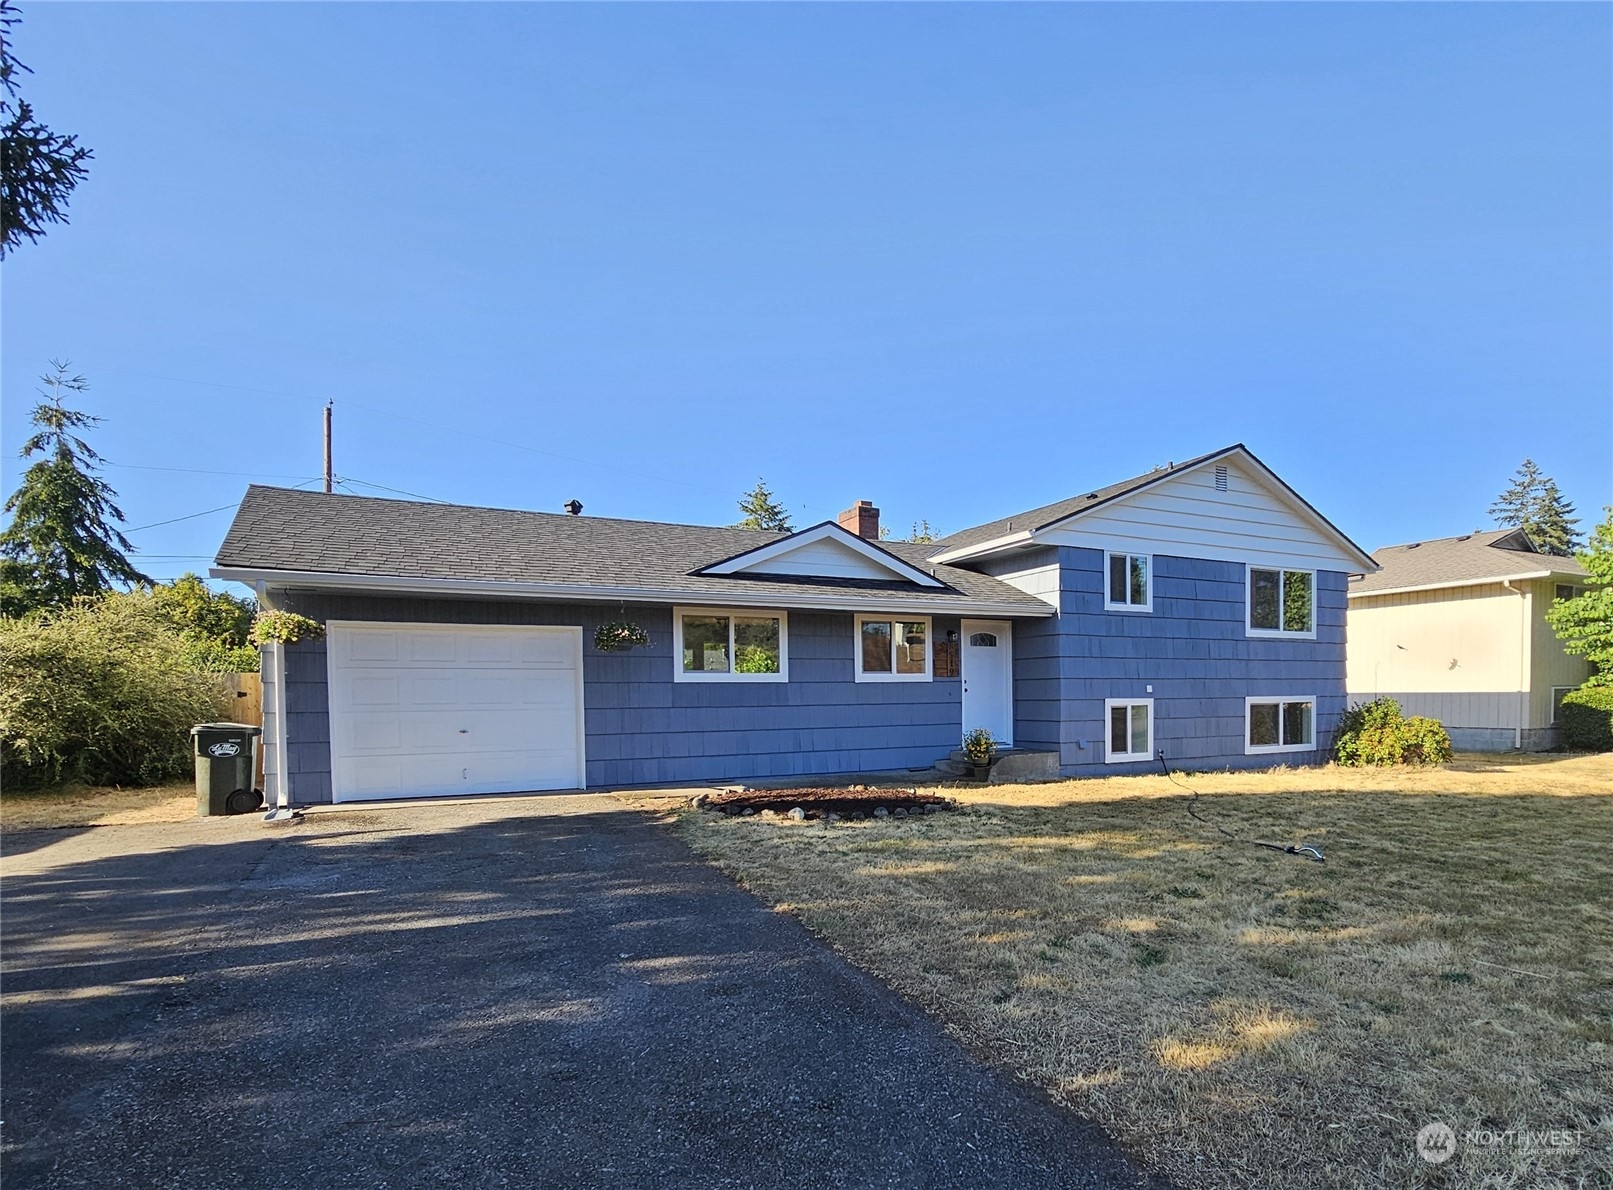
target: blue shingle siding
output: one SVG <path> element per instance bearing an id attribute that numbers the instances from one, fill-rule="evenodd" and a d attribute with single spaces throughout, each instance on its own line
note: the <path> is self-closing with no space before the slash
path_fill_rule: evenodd
<path id="1" fill-rule="evenodd" d="M 1105 763 L 1104 699 L 1151 698 L 1154 706 L 1156 751 L 1162 749 L 1173 766 L 1200 768 L 1247 767 L 1321 762 L 1344 705 L 1346 574 L 1317 572 L 1316 639 L 1250 639 L 1245 628 L 1245 567 L 1237 563 L 1155 555 L 1152 612 L 1114 612 L 1104 609 L 1105 558 L 1101 551 L 1060 546 L 989 563 L 988 572 L 1001 576 L 1056 564 L 1059 568 L 1059 615 L 1055 620 L 1018 623 L 1015 632 L 1016 743 L 1023 747 L 1058 749 L 1063 776 L 1116 775 L 1150 769 L 1154 762 Z M 1245 698 L 1315 695 L 1318 750 L 1245 756 Z"/>
<path id="2" fill-rule="evenodd" d="M 590 642 L 598 623 L 624 618 L 621 606 L 333 595 L 293 592 L 282 600 L 287 607 L 320 620 L 527 625 L 581 625 L 584 635 L 584 714 L 589 787 L 740 778 L 756 778 L 928 767 L 958 745 L 961 728 L 961 683 L 954 678 L 912 683 L 856 683 L 853 670 L 853 616 L 849 613 L 789 613 L 789 681 L 782 683 L 673 682 L 672 611 L 664 606 L 629 606 L 625 615 L 649 630 L 651 645 L 616 655 L 597 652 Z M 328 701 L 324 641 L 288 646 L 288 751 L 296 801 L 310 803 L 331 800 Z M 958 620 L 936 616 L 932 626 L 938 640 L 958 627 Z"/>

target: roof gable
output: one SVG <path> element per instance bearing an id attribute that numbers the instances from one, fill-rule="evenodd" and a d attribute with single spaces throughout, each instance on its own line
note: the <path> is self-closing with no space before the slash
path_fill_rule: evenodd
<path id="1" fill-rule="evenodd" d="M 1035 544 L 1068 545 L 1347 571 L 1374 570 L 1372 558 L 1241 444 L 1231 447 L 949 537 L 931 557 L 951 564 L 988 553 Z"/>
<path id="2" fill-rule="evenodd" d="M 934 589 L 945 585 L 932 575 L 832 522 L 824 522 L 705 567 L 695 573 L 707 575 L 782 575 L 837 579 L 909 582 Z"/>

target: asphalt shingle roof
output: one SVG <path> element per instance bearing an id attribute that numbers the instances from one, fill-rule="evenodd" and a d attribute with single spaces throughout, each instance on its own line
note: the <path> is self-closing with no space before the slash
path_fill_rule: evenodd
<path id="1" fill-rule="evenodd" d="M 1587 573 L 1575 559 L 1537 552 L 1520 529 L 1504 529 L 1381 548 L 1372 555 L 1381 570 L 1361 578 L 1352 578 L 1348 592 L 1353 595 L 1410 588 L 1492 582 L 1545 571 L 1578 577 Z"/>
<path id="2" fill-rule="evenodd" d="M 1192 459 L 1098 488 L 1086 493 L 956 532 L 942 539 L 931 547 L 932 553 L 939 553 L 975 545 L 1011 534 L 1027 531 L 1035 532 L 1075 514 L 1121 496 L 1175 472 L 1195 466 L 1235 448 L 1225 448 Z"/>
<path id="3" fill-rule="evenodd" d="M 1047 614 L 1047 604 L 995 578 L 961 568 L 930 563 L 931 545 L 881 542 L 881 547 L 948 584 L 944 590 L 899 580 L 889 582 L 806 578 L 801 576 L 699 576 L 689 573 L 788 535 L 779 533 L 328 494 L 254 485 L 249 488 L 215 560 L 219 568 L 387 577 L 639 589 L 713 601 L 741 593 L 781 598 L 867 599 L 870 605 L 898 605 L 904 601 L 959 602 L 961 612 L 977 601 L 1023 606 L 1029 614 Z"/>

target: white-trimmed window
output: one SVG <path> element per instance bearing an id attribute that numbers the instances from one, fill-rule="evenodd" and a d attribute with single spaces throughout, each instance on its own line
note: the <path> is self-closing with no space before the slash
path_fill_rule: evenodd
<path id="1" fill-rule="evenodd" d="M 1572 584 L 1555 584 L 1555 598 L 1558 602 L 1576 598 L 1583 594 L 1583 589 Z"/>
<path id="2" fill-rule="evenodd" d="M 788 664 L 787 614 L 783 611 L 706 608 L 674 608 L 674 680 L 682 682 L 716 681 L 787 682 Z"/>
<path id="3" fill-rule="evenodd" d="M 1578 687 L 1566 686 L 1552 686 L 1551 691 L 1551 714 L 1550 723 L 1553 727 L 1559 724 L 1563 698 L 1569 693 L 1579 688 Z"/>
<path id="4" fill-rule="evenodd" d="M 855 617 L 856 630 L 854 671 L 856 681 L 931 681 L 931 623 L 928 617 L 905 617 L 882 615 L 859 615 Z"/>
<path id="5" fill-rule="evenodd" d="M 1110 763 L 1128 761 L 1145 761 L 1154 759 L 1153 736 L 1153 699 L 1111 699 L 1105 701 L 1106 741 L 1105 762 Z"/>
<path id="6" fill-rule="evenodd" d="M 1152 587 L 1152 560 L 1150 556 L 1126 553 L 1107 553 L 1106 558 L 1106 607 L 1115 610 L 1151 611 Z"/>
<path id="7" fill-rule="evenodd" d="M 1253 697 L 1246 699 L 1245 753 L 1249 755 L 1310 750 L 1315 749 L 1315 697 L 1301 697 L 1263 698 Z"/>
<path id="8" fill-rule="evenodd" d="M 1252 636 L 1295 637 L 1312 638 L 1315 634 L 1315 572 L 1251 566 L 1247 570 L 1247 632 Z"/>

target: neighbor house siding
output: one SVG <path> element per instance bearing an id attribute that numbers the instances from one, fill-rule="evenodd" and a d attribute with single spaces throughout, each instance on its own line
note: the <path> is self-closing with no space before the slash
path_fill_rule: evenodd
<path id="1" fill-rule="evenodd" d="M 1555 589 L 1559 579 L 1535 580 L 1532 586 L 1532 606 L 1533 639 L 1531 649 L 1530 727 L 1547 730 L 1551 725 L 1552 709 L 1551 699 L 1553 687 L 1579 687 L 1591 676 L 1592 668 L 1587 658 L 1568 654 L 1545 617 L 1546 611 L 1556 599 Z M 1584 587 L 1584 580 L 1580 579 L 1572 585 Z"/>
<path id="2" fill-rule="evenodd" d="M 1457 746 L 1485 750 L 1513 748 L 1521 742 L 1521 731 L 1530 727 L 1530 675 L 1533 640 L 1528 627 L 1539 605 L 1525 583 L 1521 589 L 1495 582 L 1431 590 L 1356 596 L 1349 601 L 1348 692 L 1354 702 L 1386 696 L 1396 699 L 1405 713 L 1435 718 L 1445 725 Z"/>
<path id="3" fill-rule="evenodd" d="M 958 745 L 961 719 L 961 683 L 955 679 L 894 683 L 857 683 L 853 673 L 852 613 L 789 612 L 789 682 L 673 682 L 672 613 L 667 607 L 395 598 L 287 592 L 276 603 L 317 619 L 398 622 L 581 626 L 584 633 L 584 713 L 587 781 L 590 787 L 928 768 Z M 324 642 L 288 647 L 288 752 L 296 801 L 307 803 L 331 799 L 328 701 Z M 599 653 L 591 645 L 594 628 L 625 616 L 649 630 L 651 645 L 621 653 Z M 932 627 L 938 638 L 959 626 L 956 618 L 936 617 Z"/>
<path id="4" fill-rule="evenodd" d="M 1016 627 L 1016 713 L 1025 717 L 1015 738 L 1057 748 L 1063 776 L 1114 774 L 1146 770 L 1157 762 L 1105 763 L 1104 699 L 1153 699 L 1155 721 L 1154 744 L 1174 767 L 1211 768 L 1316 763 L 1323 759 L 1345 699 L 1345 573 L 1317 570 L 1315 639 L 1250 639 L 1246 630 L 1244 564 L 1153 553 L 1153 612 L 1119 612 L 1104 609 L 1104 551 L 1066 546 L 991 562 L 990 572 L 1014 584 L 1017 574 L 1042 573 L 1056 561 L 1059 582 L 1057 619 Z M 1309 751 L 1245 756 L 1245 698 L 1315 696 L 1317 748 Z"/>

